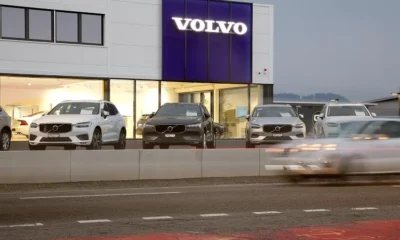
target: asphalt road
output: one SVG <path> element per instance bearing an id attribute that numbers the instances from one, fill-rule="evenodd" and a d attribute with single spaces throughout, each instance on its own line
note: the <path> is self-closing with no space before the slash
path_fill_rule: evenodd
<path id="1" fill-rule="evenodd" d="M 241 184 L 217 185 L 153 187 L 131 188 L 127 185 L 113 188 L 69 187 L 30 189 L 19 188 L 0 192 L 0 239 L 87 239 L 91 237 L 107 236 L 106 240 L 117 239 L 116 236 L 127 236 L 119 239 L 142 239 L 137 235 L 148 234 L 147 239 L 284 239 L 283 235 L 278 236 L 281 232 L 289 229 L 313 226 L 330 226 L 344 224 L 365 224 L 357 229 L 370 228 L 365 226 L 381 227 L 386 234 L 393 234 L 380 239 L 397 239 L 400 234 L 400 185 L 372 185 L 366 184 L 345 186 L 318 184 L 290 185 L 285 183 L 260 183 L 258 184 Z M 317 238 L 322 239 L 379 239 L 377 238 Z M 371 220 L 384 220 L 377 223 Z M 286 239 L 295 239 L 292 235 Z M 331 234 L 338 234 L 336 230 Z M 380 231 L 375 230 L 372 234 Z"/>

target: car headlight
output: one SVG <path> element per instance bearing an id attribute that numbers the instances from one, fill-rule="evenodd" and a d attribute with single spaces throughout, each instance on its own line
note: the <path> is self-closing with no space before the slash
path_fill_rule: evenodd
<path id="1" fill-rule="evenodd" d="M 30 127 L 33 128 L 37 128 L 38 126 L 38 124 L 36 123 L 31 123 Z"/>
<path id="2" fill-rule="evenodd" d="M 328 122 L 325 124 L 329 127 L 337 127 L 340 125 L 338 123 Z"/>
<path id="3" fill-rule="evenodd" d="M 150 124 L 146 123 L 145 122 L 142 126 L 142 128 L 154 128 L 154 126 Z"/>
<path id="4" fill-rule="evenodd" d="M 298 123 L 300 124 L 295 124 L 294 127 L 297 128 L 303 128 L 304 126 L 304 124 L 302 123 Z"/>
<path id="5" fill-rule="evenodd" d="M 81 122 L 74 125 L 74 126 L 78 128 L 86 128 L 91 126 L 93 124 L 90 122 Z"/>
<path id="6" fill-rule="evenodd" d="M 201 123 L 197 123 L 199 124 L 192 124 L 186 125 L 186 128 L 192 129 L 195 128 L 200 128 L 201 127 Z"/>
<path id="7" fill-rule="evenodd" d="M 257 124 L 251 124 L 251 128 L 253 129 L 257 129 L 261 128 L 261 126 Z"/>

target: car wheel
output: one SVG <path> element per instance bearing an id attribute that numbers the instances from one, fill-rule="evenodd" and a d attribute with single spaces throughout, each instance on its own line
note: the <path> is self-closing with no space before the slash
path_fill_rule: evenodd
<path id="1" fill-rule="evenodd" d="M 143 142 L 142 144 L 142 148 L 145 149 L 154 149 L 154 145 L 152 144 L 147 144 Z"/>
<path id="2" fill-rule="evenodd" d="M 76 150 L 77 148 L 77 146 L 73 145 L 67 145 L 69 146 L 64 146 L 64 150 Z"/>
<path id="3" fill-rule="evenodd" d="M 161 148 L 159 149 L 169 149 L 169 145 L 163 144 L 162 143 L 159 147 Z"/>
<path id="4" fill-rule="evenodd" d="M 114 145 L 114 149 L 126 149 L 126 134 L 124 130 L 121 130 L 119 138 L 118 143 Z"/>
<path id="5" fill-rule="evenodd" d="M 246 148 L 255 148 L 255 145 L 248 141 L 246 141 Z"/>
<path id="6" fill-rule="evenodd" d="M 208 142 L 207 143 L 207 148 L 214 149 L 216 148 L 216 139 L 217 137 L 215 132 L 213 135 L 213 137 L 212 141 Z"/>
<path id="7" fill-rule="evenodd" d="M 11 135 L 10 131 L 9 131 L 5 129 L 4 128 L 1 132 L 1 144 L 0 151 L 8 151 L 10 149 L 11 143 Z"/>
<path id="8" fill-rule="evenodd" d="M 101 150 L 102 146 L 102 136 L 101 132 L 97 127 L 94 131 L 92 138 L 92 141 L 90 145 L 85 148 L 88 150 Z"/>
<path id="9" fill-rule="evenodd" d="M 46 146 L 38 145 L 39 146 L 31 145 L 29 143 L 29 150 L 35 151 L 42 150 L 40 151 L 46 150 Z"/>
<path id="10" fill-rule="evenodd" d="M 207 134 L 203 133 L 203 137 L 202 138 L 201 143 L 196 146 L 197 149 L 206 149 L 207 147 L 206 135 Z"/>

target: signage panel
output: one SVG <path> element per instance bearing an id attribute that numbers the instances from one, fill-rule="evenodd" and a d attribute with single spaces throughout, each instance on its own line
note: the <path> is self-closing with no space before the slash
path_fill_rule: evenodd
<path id="1" fill-rule="evenodd" d="M 246 3 L 214 1 L 215 0 L 163 0 L 162 21 L 162 45 L 163 65 L 162 74 L 163 80 L 209 82 L 232 83 L 251 83 L 252 76 L 252 4 Z"/>

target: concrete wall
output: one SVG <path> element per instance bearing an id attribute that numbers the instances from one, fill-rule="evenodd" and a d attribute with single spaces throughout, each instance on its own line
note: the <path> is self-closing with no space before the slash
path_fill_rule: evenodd
<path id="1" fill-rule="evenodd" d="M 150 79 L 161 80 L 162 54 L 162 0 L 59 0 L 2 0 L 0 4 L 44 9 L 105 14 L 104 29 L 104 46 L 77 45 L 73 44 L 53 43 L 0 39 L 0 74 L 8 74 L 51 75 L 56 76 L 105 78 Z M 273 84 L 273 6 L 267 5 L 253 4 L 253 83 L 266 84 Z M 257 74 L 266 68 L 268 69 L 268 73 Z"/>
<path id="2" fill-rule="evenodd" d="M 264 149 L 214 149 L 206 150 L 176 149 L 162 150 L 156 149 L 154 150 L 125 150 L 121 151 L 115 150 L 88 151 L 84 150 L 74 151 L 18 151 L 0 152 L 0 184 L 29 183 L 81 182 L 86 181 L 108 181 L 154 179 L 173 179 L 215 177 L 256 176 L 263 176 L 268 175 L 265 171 L 265 165 L 269 163 L 266 157 Z"/>

